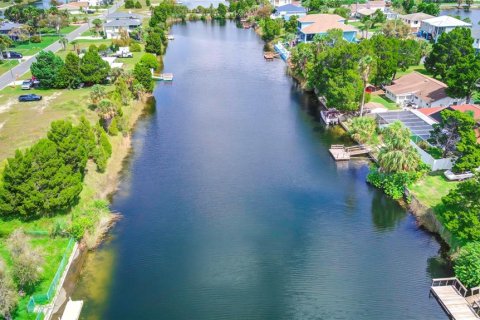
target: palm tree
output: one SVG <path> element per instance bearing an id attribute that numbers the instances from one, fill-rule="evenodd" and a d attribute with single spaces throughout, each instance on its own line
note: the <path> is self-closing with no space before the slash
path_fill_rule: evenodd
<path id="1" fill-rule="evenodd" d="M 99 31 L 100 31 L 103 24 L 102 20 L 97 18 L 92 21 L 93 25 L 94 25 L 97 36 L 99 36 Z"/>
<path id="2" fill-rule="evenodd" d="M 404 126 L 401 122 L 396 121 L 384 129 L 383 135 L 384 145 L 379 151 L 378 162 L 381 170 L 388 173 L 403 172 L 411 172 L 417 169 L 421 160 L 417 150 L 410 145 L 410 139 L 411 133 L 409 129 Z"/>
<path id="3" fill-rule="evenodd" d="M 61 43 L 63 47 L 63 51 L 65 51 L 67 47 L 69 41 L 68 40 L 65 36 L 60 39 L 60 43 Z"/>
<path id="4" fill-rule="evenodd" d="M 374 61 L 372 57 L 370 55 L 366 55 L 360 59 L 359 65 L 359 69 L 360 73 L 363 83 L 363 89 L 361 105 L 360 113 L 360 117 L 362 117 L 363 113 L 364 106 L 365 100 L 365 93 L 369 78 L 373 61 Z"/>
<path id="5" fill-rule="evenodd" d="M 101 119 L 103 128 L 107 131 L 117 111 L 117 109 L 115 105 L 111 100 L 107 99 L 103 99 L 98 103 L 97 107 L 97 111 Z"/>
<path id="6" fill-rule="evenodd" d="M 5 35 L 0 35 L 0 60 L 3 60 L 3 52 L 9 47 L 13 44 L 13 42 L 11 38 Z"/>

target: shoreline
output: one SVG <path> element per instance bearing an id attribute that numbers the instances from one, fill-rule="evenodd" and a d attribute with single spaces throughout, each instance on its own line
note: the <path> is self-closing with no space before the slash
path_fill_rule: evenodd
<path id="1" fill-rule="evenodd" d="M 122 217 L 121 213 L 117 213 L 110 210 L 108 215 L 101 216 L 97 224 L 94 229 L 94 234 L 90 237 L 86 237 L 78 242 L 78 251 L 73 251 L 69 257 L 72 261 L 69 268 L 66 273 L 63 283 L 56 289 L 58 298 L 51 306 L 52 311 L 47 319 L 51 319 L 60 318 L 70 297 L 74 291 L 78 280 L 82 273 L 83 267 L 90 252 L 94 252 L 97 247 L 102 244 L 109 232 Z M 125 136 L 120 136 L 112 142 L 112 155 L 108 162 L 106 172 L 100 176 L 101 178 L 95 189 L 95 198 L 109 201 L 118 188 L 126 162 L 132 151 L 132 135 L 136 128 L 138 121 L 148 112 L 149 108 L 153 107 L 155 102 L 153 95 L 149 95 L 144 101 L 133 101 L 132 106 L 133 110 L 129 119 L 129 133 Z"/>

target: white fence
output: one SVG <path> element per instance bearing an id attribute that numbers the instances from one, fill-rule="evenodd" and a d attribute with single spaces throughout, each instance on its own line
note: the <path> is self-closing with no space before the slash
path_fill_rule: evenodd
<path id="1" fill-rule="evenodd" d="M 432 156 L 422 149 L 415 143 L 411 140 L 410 143 L 419 153 L 423 162 L 428 165 L 430 166 L 432 171 L 443 170 L 450 170 L 453 166 L 453 162 L 451 158 L 447 158 L 437 159 L 433 158 Z"/>

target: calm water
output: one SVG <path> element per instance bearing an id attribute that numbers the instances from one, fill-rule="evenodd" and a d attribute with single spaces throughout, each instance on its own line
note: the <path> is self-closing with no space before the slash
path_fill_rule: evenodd
<path id="1" fill-rule="evenodd" d="M 479 29 L 480 27 L 478 24 L 480 21 L 480 10 L 478 9 L 472 9 L 468 11 L 463 10 L 465 9 L 460 9 L 460 10 L 453 8 L 455 9 L 442 10 L 440 14 L 442 15 L 459 16 L 463 19 L 464 19 L 468 17 L 472 22 L 472 27 L 475 29 Z"/>
<path id="2" fill-rule="evenodd" d="M 134 151 L 127 166 L 120 190 L 113 199 L 113 208 L 123 214 L 124 218 L 113 231 L 112 239 L 90 258 L 74 298 L 86 299 L 83 319 L 370 319 L 447 319 L 440 307 L 427 295 L 431 278 L 449 274 L 438 255 L 440 246 L 433 236 L 417 228 L 414 219 L 402 208 L 365 183 L 369 164 L 363 162 L 335 164 L 328 154 L 327 146 L 344 141 L 339 130 L 327 130 L 310 115 L 316 108 L 315 99 L 300 92 L 286 74 L 283 61 L 265 62 L 262 57 L 263 43 L 251 30 L 237 29 L 232 22 L 222 26 L 199 22 L 173 26 L 174 39 L 169 46 L 165 61 L 165 72 L 174 72 L 174 84 L 156 86 L 157 109 L 141 121 L 134 136 Z"/>

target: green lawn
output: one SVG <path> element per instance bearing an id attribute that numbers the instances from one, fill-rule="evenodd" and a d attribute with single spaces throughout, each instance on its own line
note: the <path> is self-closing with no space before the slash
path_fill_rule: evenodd
<path id="1" fill-rule="evenodd" d="M 384 107 L 390 110 L 394 110 L 398 109 L 396 103 L 387 98 L 385 95 L 376 95 L 372 94 L 371 97 L 370 102 L 374 102 L 382 104 Z"/>
<path id="2" fill-rule="evenodd" d="M 430 207 L 434 207 L 441 202 L 441 198 L 446 195 L 451 189 L 455 188 L 458 182 L 448 181 L 443 175 L 443 173 L 433 172 L 424 177 L 420 180 L 415 183 L 411 186 L 409 188 L 413 195 L 423 204 Z"/>
<path id="3" fill-rule="evenodd" d="M 25 56 L 30 56 L 34 55 L 42 50 L 52 44 L 60 38 L 59 36 L 53 35 L 47 35 L 42 37 L 42 42 L 38 43 L 28 42 L 30 43 L 24 43 L 15 45 L 10 49 L 13 51 L 19 52 Z"/>
<path id="4" fill-rule="evenodd" d="M 14 67 L 19 64 L 18 60 L 14 59 L 10 60 L 6 60 L 4 63 L 0 64 L 0 74 L 2 74 L 8 71 Z"/>
<path id="5" fill-rule="evenodd" d="M 92 32 L 91 30 L 88 30 L 84 32 L 80 35 L 83 36 L 97 36 L 96 32 Z"/>
<path id="6" fill-rule="evenodd" d="M 410 67 L 406 70 L 405 71 L 399 70 L 396 75 L 396 78 L 398 78 L 404 75 L 411 73 L 415 71 L 428 76 L 432 76 L 432 74 L 428 72 L 425 68 L 423 64 L 421 64 L 419 65 Z"/>
<path id="7" fill-rule="evenodd" d="M 365 24 L 359 21 L 355 21 L 357 22 L 348 22 L 348 24 L 353 26 L 361 30 Z M 373 32 L 380 31 L 382 29 L 382 25 L 381 24 L 377 24 L 375 27 L 368 30 L 369 32 Z"/>

